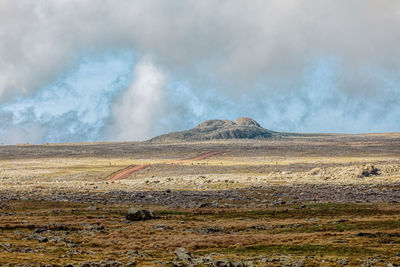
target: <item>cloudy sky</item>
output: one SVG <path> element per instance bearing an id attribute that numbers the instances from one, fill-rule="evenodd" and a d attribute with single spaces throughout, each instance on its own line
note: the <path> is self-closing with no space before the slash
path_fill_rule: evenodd
<path id="1" fill-rule="evenodd" d="M 343 132 L 348 133 L 400 131 L 400 0 L 202 0 L 134 0 L 130 1 L 96 0 L 59 0 L 55 1 L 1 0 L 0 5 L 0 142 L 4 144 L 27 143 L 144 140 L 162 133 L 189 128 L 206 119 L 235 119 L 242 116 L 252 117 L 268 129 L 279 131 L 310 132 Z"/>

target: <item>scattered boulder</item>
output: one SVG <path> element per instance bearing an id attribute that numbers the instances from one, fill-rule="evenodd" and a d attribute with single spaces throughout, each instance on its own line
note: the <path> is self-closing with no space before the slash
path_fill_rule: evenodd
<path id="1" fill-rule="evenodd" d="M 231 266 L 231 262 L 229 260 L 223 259 L 221 260 L 219 260 L 214 263 L 214 266 L 219 267 L 229 267 Z"/>
<path id="2" fill-rule="evenodd" d="M 374 166 L 375 165 L 369 164 L 364 164 L 361 168 L 360 174 L 359 177 L 361 177 L 359 178 L 372 176 L 379 175 L 379 169 Z"/>
<path id="3" fill-rule="evenodd" d="M 153 227 L 153 228 L 157 230 L 173 230 L 173 228 L 164 224 L 158 224 Z"/>
<path id="4" fill-rule="evenodd" d="M 129 209 L 129 210 L 126 215 L 126 219 L 130 221 L 139 221 L 155 219 L 156 217 L 156 215 L 152 212 L 154 211 L 144 209 L 142 210 L 138 209 L 133 207 L 134 208 Z"/>
<path id="5" fill-rule="evenodd" d="M 191 261 L 192 257 L 188 250 L 184 248 L 180 247 L 179 247 L 175 249 L 174 252 L 177 258 L 182 261 L 187 261 L 187 262 Z"/>
<path id="6" fill-rule="evenodd" d="M 34 228 L 34 233 L 38 233 L 36 234 L 42 233 L 47 231 L 47 229 L 45 228 L 36 228 L 35 230 Z"/>
<path id="7" fill-rule="evenodd" d="M 213 226 L 205 226 L 198 230 L 199 233 L 204 234 L 212 234 L 223 233 L 225 232 L 223 227 Z"/>
<path id="8" fill-rule="evenodd" d="M 345 259 L 339 259 L 335 262 L 339 265 L 348 265 L 349 264 L 349 260 Z"/>

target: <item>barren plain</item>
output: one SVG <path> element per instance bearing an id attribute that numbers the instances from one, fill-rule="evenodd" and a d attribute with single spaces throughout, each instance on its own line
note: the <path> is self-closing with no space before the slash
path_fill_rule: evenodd
<path id="1" fill-rule="evenodd" d="M 230 140 L 187 142 L 142 142 L 31 145 L 0 146 L 0 265 L 16 266 L 208 266 L 396 266 L 400 261 L 400 134 L 341 135 L 337 134 L 282 135 L 274 140 Z M 151 220 L 129 221 L 125 216 L 130 207 L 152 210 L 157 216 Z"/>

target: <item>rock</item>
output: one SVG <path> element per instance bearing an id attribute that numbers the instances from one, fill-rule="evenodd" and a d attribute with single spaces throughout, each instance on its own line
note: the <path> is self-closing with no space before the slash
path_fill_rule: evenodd
<path id="1" fill-rule="evenodd" d="M 244 264 L 243 263 L 239 261 L 234 261 L 236 262 L 231 262 L 230 266 L 233 267 L 244 267 Z"/>
<path id="2" fill-rule="evenodd" d="M 355 235 L 358 237 L 364 237 L 373 238 L 377 237 L 377 234 L 371 233 L 361 232 Z"/>
<path id="3" fill-rule="evenodd" d="M 82 267 L 100 267 L 100 264 L 93 262 L 85 262 L 80 265 Z"/>
<path id="4" fill-rule="evenodd" d="M 34 228 L 34 233 L 42 233 L 48 230 L 44 228 L 36 228 L 35 230 Z"/>
<path id="5" fill-rule="evenodd" d="M 198 208 L 201 208 L 212 207 L 212 203 L 207 202 L 205 203 L 201 203 L 199 206 L 198 204 Z"/>
<path id="6" fill-rule="evenodd" d="M 255 266 L 253 262 L 251 261 L 245 261 L 243 264 L 244 267 L 254 267 Z"/>
<path id="7" fill-rule="evenodd" d="M 360 178 L 365 177 L 369 177 L 374 175 L 379 175 L 379 169 L 374 166 L 375 165 L 370 164 L 366 164 L 361 167 L 361 168 L 359 176 Z"/>
<path id="8" fill-rule="evenodd" d="M 164 265 L 166 266 L 181 267 L 185 267 L 188 265 L 182 262 L 174 261 L 172 262 L 168 262 Z M 191 266 L 190 264 L 189 266 Z"/>
<path id="9" fill-rule="evenodd" d="M 211 227 L 204 226 L 206 227 L 202 227 L 199 231 L 198 229 L 198 232 L 204 234 L 209 234 L 222 233 L 224 232 L 224 228 L 222 227 L 214 226 L 216 227 L 209 226 Z"/>
<path id="10" fill-rule="evenodd" d="M 207 140 L 230 139 L 269 139 L 277 137 L 279 138 L 281 134 L 262 128 L 255 120 L 248 118 L 239 118 L 234 122 L 227 120 L 209 120 L 201 123 L 194 128 L 189 130 L 161 135 L 150 140 L 152 142 L 177 141 L 196 141 Z"/>
<path id="11" fill-rule="evenodd" d="M 50 241 L 49 240 L 47 237 L 36 234 L 32 234 L 34 235 L 31 235 L 27 238 L 30 239 L 36 240 L 43 243 Z"/>
<path id="12" fill-rule="evenodd" d="M 145 210 L 147 209 L 140 210 L 136 208 L 131 208 L 126 215 L 126 219 L 132 221 L 139 221 L 155 219 L 156 217 L 154 213 L 150 210 Z"/>
<path id="13" fill-rule="evenodd" d="M 244 126 L 251 126 L 262 127 L 253 119 L 245 117 L 240 117 L 242 118 L 238 118 L 235 122 L 237 125 Z"/>
<path id="14" fill-rule="evenodd" d="M 339 259 L 335 262 L 339 265 L 348 265 L 349 261 L 345 259 Z"/>
<path id="15" fill-rule="evenodd" d="M 172 230 L 174 229 L 164 224 L 158 224 L 153 227 L 153 228 L 157 230 Z"/>
<path id="16" fill-rule="evenodd" d="M 214 265 L 216 267 L 231 267 L 231 262 L 227 260 L 219 260 L 215 262 Z"/>
<path id="17" fill-rule="evenodd" d="M 11 246 L 11 244 L 7 243 L 3 244 L 0 244 L 0 248 L 1 246 L 5 251 L 9 251 Z"/>
<path id="18" fill-rule="evenodd" d="M 184 261 L 191 261 L 192 257 L 187 249 L 181 247 L 174 249 L 174 252 L 178 259 Z"/>
<path id="19" fill-rule="evenodd" d="M 254 225 L 249 227 L 250 229 L 259 230 L 266 230 L 271 229 L 271 227 L 267 227 L 263 225 Z"/>

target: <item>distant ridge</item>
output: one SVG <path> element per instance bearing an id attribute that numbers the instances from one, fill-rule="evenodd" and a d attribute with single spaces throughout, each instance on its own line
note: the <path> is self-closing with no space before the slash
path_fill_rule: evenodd
<path id="1" fill-rule="evenodd" d="M 166 134 L 155 137 L 150 140 L 152 142 L 183 141 L 196 141 L 213 140 L 236 139 L 271 139 L 279 137 L 279 133 L 268 130 L 262 127 L 254 120 L 250 118 L 240 117 L 235 122 L 228 120 L 208 120 L 201 123 L 192 129 L 183 131 Z"/>

